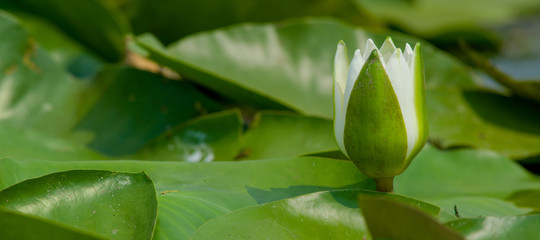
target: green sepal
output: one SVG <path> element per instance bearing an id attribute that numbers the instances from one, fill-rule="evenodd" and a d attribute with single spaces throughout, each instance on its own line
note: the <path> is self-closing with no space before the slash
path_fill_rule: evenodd
<path id="1" fill-rule="evenodd" d="M 405 125 L 398 100 L 388 76 L 385 71 L 377 50 L 373 50 L 363 67 L 354 85 L 348 104 L 345 122 L 344 141 L 347 152 L 350 158 L 365 175 L 373 178 L 392 177 L 401 173 L 406 169 L 405 163 L 407 150 L 407 138 Z"/>

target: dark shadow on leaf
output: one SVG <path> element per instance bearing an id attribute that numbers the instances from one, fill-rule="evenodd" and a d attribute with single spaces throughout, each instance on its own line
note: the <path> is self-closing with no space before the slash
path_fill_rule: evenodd
<path id="1" fill-rule="evenodd" d="M 287 188 L 272 188 L 269 190 L 260 189 L 249 186 L 245 186 L 248 194 L 260 204 L 294 197 L 310 193 L 322 191 L 338 190 L 343 189 L 364 189 L 373 190 L 375 189 L 375 185 L 372 179 L 366 179 L 357 183 L 340 187 L 315 186 L 303 185 L 291 186 Z M 348 199 L 347 201 L 343 200 L 342 204 L 349 207 L 350 204 Z M 339 203 L 341 199 L 347 199 L 342 197 L 335 198 Z M 354 201 L 353 204 L 357 204 Z"/>
<path id="2" fill-rule="evenodd" d="M 536 156 L 531 156 L 526 158 L 520 159 L 518 159 L 518 163 L 531 172 L 535 174 L 540 174 L 540 155 L 534 155 Z"/>
<path id="3" fill-rule="evenodd" d="M 532 101 L 517 97 L 509 97 L 487 92 L 477 91 L 464 91 L 463 95 L 465 99 L 471 107 L 484 121 L 506 128 L 527 133 L 540 135 L 540 109 L 540 105 L 536 104 Z"/>
<path id="4" fill-rule="evenodd" d="M 332 191 L 334 192 L 330 192 L 331 196 L 339 203 L 346 207 L 353 209 L 358 209 L 359 207 L 357 203 L 357 198 L 359 193 L 354 191 Z"/>

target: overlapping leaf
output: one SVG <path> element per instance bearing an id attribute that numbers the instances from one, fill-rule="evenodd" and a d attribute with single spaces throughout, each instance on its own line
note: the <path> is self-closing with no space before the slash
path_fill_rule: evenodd
<path id="1" fill-rule="evenodd" d="M 136 154 L 129 156 L 130 159 L 142 159 L 147 160 L 170 161 L 204 162 L 217 161 L 229 161 L 235 159 L 241 148 L 242 127 L 243 125 L 240 114 L 238 110 L 229 110 L 207 115 L 190 121 L 170 129 L 165 133 L 152 140 L 147 144 Z"/>
<path id="2" fill-rule="evenodd" d="M 349 49 L 363 48 L 367 38 L 372 38 L 379 46 L 388 34 L 392 36 L 399 48 L 407 42 L 414 43 L 417 39 L 392 33 L 383 34 L 374 34 L 332 20 L 308 19 L 274 24 L 245 24 L 194 35 L 172 44 L 167 51 L 156 48 L 154 44 L 148 44 L 147 38 L 139 40 L 139 45 L 145 49 L 150 58 L 177 71 L 198 83 L 214 90 L 232 99 L 268 108 L 289 108 L 304 114 L 318 116 L 330 119 L 332 115 L 331 81 L 332 61 L 336 43 L 342 39 L 349 45 Z M 540 134 L 535 129 L 538 119 L 535 115 L 524 118 L 492 118 L 484 113 L 494 111 L 509 116 L 530 114 L 529 107 L 515 108 L 517 103 L 507 102 L 502 109 L 500 104 L 493 104 L 492 100 L 503 97 L 478 91 L 468 68 L 456 60 L 424 43 L 425 67 L 426 71 L 428 116 L 430 125 L 430 137 L 433 142 L 443 147 L 460 146 L 470 146 L 495 150 L 505 155 L 520 158 L 539 154 Z"/>
<path id="3" fill-rule="evenodd" d="M 297 156 L 315 152 L 322 152 L 337 149 L 333 135 L 332 122 L 323 118 L 310 117 L 284 112 L 260 112 L 251 123 L 243 142 L 243 149 L 239 156 L 240 159 L 264 159 L 284 157 Z"/>
<path id="4" fill-rule="evenodd" d="M 157 203 L 154 185 L 145 173 L 134 174 L 103 171 L 83 171 L 79 170 L 55 173 L 38 178 L 24 181 L 0 191 L 0 205 L 28 214 L 35 215 L 98 234 L 110 238 L 149 239 L 153 234 L 157 213 Z"/>
<path id="5" fill-rule="evenodd" d="M 133 0 L 129 1 L 115 0 L 117 8 L 125 12 L 131 23 L 136 34 L 151 32 L 167 43 L 175 41 L 182 37 L 198 32 L 243 22 L 261 22 L 281 20 L 287 18 L 305 16 L 332 16 L 341 18 L 357 24 L 366 24 L 371 23 L 370 18 L 355 7 L 354 3 L 344 0 L 301 0 L 292 2 L 281 0 L 269 2 L 262 0 L 256 0 L 248 3 L 240 0 L 203 0 L 194 2 L 169 0 L 156 2 L 149 0 Z M 220 16 L 217 22 L 215 16 Z"/>
<path id="6" fill-rule="evenodd" d="M 69 155 L 60 155 L 78 148 L 82 151 L 79 159 L 101 158 L 98 154 L 91 154 L 89 150 L 84 150 L 84 145 L 90 140 L 89 146 L 100 152 L 111 155 L 124 155 L 136 152 L 148 141 L 169 129 L 192 118 L 221 109 L 217 103 L 204 95 L 192 85 L 186 82 L 171 81 L 159 75 L 130 68 L 108 68 L 100 72 L 94 80 L 77 80 L 67 73 L 66 69 L 37 44 L 13 16 L 3 11 L 0 15 L 0 34 L 11 37 L 0 40 L 0 48 L 3 49 L 0 64 L 0 123 L 6 126 L 3 132 L 8 135 L 20 130 L 20 136 L 14 136 L 12 141 L 3 141 L 0 148 L 7 150 L 0 155 L 18 158 L 66 159 Z M 39 157 L 38 150 L 44 153 L 57 150 L 59 154 Z M 56 140 L 37 142 L 43 140 L 52 135 Z M 31 150 L 25 149 L 31 146 Z"/>
<path id="7" fill-rule="evenodd" d="M 87 113 L 78 123 L 76 130 L 92 132 L 95 136 L 89 146 L 109 155 L 116 156 L 130 154 L 139 150 L 145 143 L 176 125 L 198 116 L 221 109 L 219 104 L 200 93 L 194 86 L 186 82 L 172 81 L 159 75 L 131 68 L 121 68 L 102 71 L 96 80 L 96 85 L 103 87 L 91 96 L 95 99 Z"/>
<path id="8" fill-rule="evenodd" d="M 311 157 L 301 157 L 270 160 L 261 160 L 234 162 L 195 163 L 140 161 L 40 161 L 4 159 L 0 161 L 0 189 L 26 179 L 54 172 L 75 169 L 98 169 L 129 172 L 144 171 L 153 179 L 159 194 L 160 212 L 156 229 L 156 236 L 162 238 L 183 236 L 188 237 L 200 226 L 210 219 L 240 208 L 298 196 L 304 194 L 321 191 L 344 189 L 374 189 L 374 183 L 360 173 L 350 161 Z M 525 189 L 540 189 L 540 181 L 509 159 L 487 151 L 461 150 L 445 152 L 428 146 L 412 163 L 409 170 L 396 178 L 395 189 L 397 193 L 430 202 L 440 202 L 445 199 L 444 207 L 448 212 L 448 205 L 457 205 L 467 217 L 481 212 L 468 212 L 467 207 L 481 206 L 482 214 L 505 215 L 500 212 L 526 212 L 528 209 L 521 210 L 510 204 L 499 204 L 499 209 L 489 208 L 490 204 L 498 203 L 494 198 L 505 198 L 513 192 Z M 476 204 L 453 198 L 464 196 L 479 197 Z"/>
<path id="9" fill-rule="evenodd" d="M 23 239 L 28 240 L 51 239 L 73 239 L 90 240 L 103 239 L 102 237 L 76 229 L 67 225 L 62 226 L 62 225 L 43 219 L 38 218 L 31 216 L 12 210 L 0 206 L 0 226 L 2 230 L 0 233 L 0 238 L 5 239 Z"/>
<path id="10" fill-rule="evenodd" d="M 263 239 L 269 236 L 278 239 L 370 239 L 364 219 L 356 203 L 358 194 L 369 196 L 376 196 L 382 199 L 394 199 L 415 206 L 425 214 L 435 217 L 449 213 L 441 213 L 438 207 L 416 200 L 397 195 L 384 195 L 368 191 L 351 190 L 347 191 L 324 191 L 241 209 L 210 220 L 199 228 L 192 237 L 192 239 Z M 380 208 L 373 208 L 373 210 L 380 210 Z"/>
<path id="11" fill-rule="evenodd" d="M 110 61 L 118 61 L 123 59 L 125 50 L 124 37 L 130 31 L 130 27 L 124 16 L 111 7 L 106 1 L 92 0 L 82 0 L 74 4 L 70 1 L 64 0 L 48 0 L 44 1 L 38 0 L 23 0 L 21 1 L 5 1 L 0 3 L 0 7 L 6 9 L 22 11 L 38 15 L 53 22 L 73 37 Z"/>

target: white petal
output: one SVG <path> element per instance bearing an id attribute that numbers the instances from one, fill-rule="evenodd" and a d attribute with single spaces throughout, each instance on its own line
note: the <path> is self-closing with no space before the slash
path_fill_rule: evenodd
<path id="1" fill-rule="evenodd" d="M 334 81 L 342 95 L 343 95 L 346 85 L 348 70 L 349 66 L 347 53 L 347 49 L 342 40 L 338 43 L 334 62 Z"/>
<path id="2" fill-rule="evenodd" d="M 408 146 L 407 153 L 407 159 L 419 138 L 419 134 L 418 117 L 416 113 L 416 109 L 414 103 L 414 86 L 413 71 L 410 70 L 409 65 L 401 51 L 401 49 L 397 49 L 391 57 L 386 68 L 386 70 L 391 82 L 399 102 L 406 129 Z"/>
<path id="3" fill-rule="evenodd" d="M 376 46 L 372 40 L 373 39 L 368 39 L 367 42 L 365 50 L 363 54 L 363 60 L 366 61 L 369 57 L 372 51 L 375 50 L 379 51 L 378 50 Z"/>
<path id="4" fill-rule="evenodd" d="M 389 37 L 388 37 L 383 44 L 380 49 L 380 52 L 382 56 L 384 62 L 387 63 L 394 52 L 395 52 L 396 48 L 391 38 Z"/>
<path id="5" fill-rule="evenodd" d="M 349 65 L 346 46 L 341 40 L 338 44 L 334 61 L 334 102 L 335 106 L 334 127 L 334 132 L 336 141 L 338 145 L 342 152 L 346 154 L 346 151 L 344 145 L 344 130 L 345 120 L 344 116 L 345 112 L 343 101 L 344 93 L 346 86 L 347 77 Z"/>
<path id="6" fill-rule="evenodd" d="M 405 49 L 404 54 L 410 70 L 412 71 L 412 64 L 414 57 L 414 53 L 409 44 L 407 42 Z"/>
<path id="7" fill-rule="evenodd" d="M 365 62 L 361 55 L 361 53 L 359 49 L 358 48 L 355 52 L 352 60 L 349 67 L 349 71 L 347 77 L 347 84 L 345 89 L 344 98 L 344 109 L 346 110 L 347 108 L 351 93 L 355 83 L 362 68 Z"/>

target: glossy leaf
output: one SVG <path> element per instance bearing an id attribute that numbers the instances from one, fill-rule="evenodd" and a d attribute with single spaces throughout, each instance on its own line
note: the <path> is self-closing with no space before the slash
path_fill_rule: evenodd
<path id="1" fill-rule="evenodd" d="M 370 239 L 363 217 L 356 203 L 357 194 L 372 196 L 378 196 L 383 199 L 397 199 L 410 205 L 414 205 L 433 216 L 439 215 L 438 207 L 398 195 L 384 195 L 375 192 L 354 190 L 347 190 L 343 191 L 324 191 L 241 209 L 210 220 L 199 228 L 192 237 L 192 239 L 260 239 L 270 238 L 281 239 Z"/>
<path id="2" fill-rule="evenodd" d="M 202 94 L 192 85 L 186 82 L 179 82 L 170 80 L 159 75 L 131 68 L 113 68 L 101 72 L 97 78 L 98 84 L 103 86 L 100 94 L 95 94 L 91 97 L 97 98 L 89 111 L 78 124 L 77 130 L 91 131 L 95 136 L 89 146 L 103 153 L 114 156 L 124 155 L 133 153 L 142 148 L 144 144 L 173 127 L 194 117 L 218 110 L 221 108 L 217 103 Z"/>
<path id="3" fill-rule="evenodd" d="M 366 220 L 366 224 L 369 231 L 374 239 L 416 240 L 429 240 L 433 239 L 450 240 L 464 240 L 464 238 L 449 228 L 436 221 L 433 217 L 408 205 L 387 199 L 371 196 L 361 196 L 358 197 L 358 203 Z"/>
<path id="4" fill-rule="evenodd" d="M 229 161 L 235 159 L 240 149 L 240 144 L 243 125 L 239 110 L 235 109 L 211 114 L 192 120 L 168 130 L 163 134 L 152 140 L 147 144 L 136 154 L 128 157 L 131 159 L 143 159 L 148 160 L 171 161 L 206 162 L 215 161 Z"/>
<path id="5" fill-rule="evenodd" d="M 41 177 L 24 181 L 0 191 L 0 205 L 25 213 L 49 219 L 89 231 L 111 238 L 148 239 L 152 237 L 157 214 L 157 202 L 153 183 L 146 174 L 142 173 L 133 174 L 104 171 L 92 171 L 77 170 L 65 172 L 55 173 Z"/>
<path id="6" fill-rule="evenodd" d="M 56 160 L 104 160 L 109 158 L 89 149 L 81 143 L 77 143 L 77 141 L 41 134 L 39 132 L 29 129 L 20 129 L 3 124 L 0 130 L 0 139 L 4 139 L 4 141 L 0 141 L 0 157 L 8 157 L 18 159 L 33 159 L 37 160 L 41 159 Z"/>
<path id="7" fill-rule="evenodd" d="M 216 30 L 187 37 L 171 45 L 168 52 L 161 50 L 153 44 L 144 43 L 144 38 L 138 44 L 147 51 L 147 56 L 160 64 L 171 68 L 194 81 L 236 101 L 245 102 L 261 107 L 278 109 L 289 108 L 304 114 L 332 119 L 332 59 L 336 44 L 340 39 L 348 43 L 351 56 L 354 49 L 363 48 L 367 38 L 373 38 L 376 44 L 381 45 L 387 35 L 391 36 L 398 47 L 418 40 L 411 37 L 391 33 L 375 34 L 338 22 L 326 19 L 303 19 L 273 24 L 245 24 Z M 535 127 L 539 120 L 536 115 L 525 118 L 489 118 L 483 113 L 493 111 L 500 112 L 506 116 L 519 116 L 530 113 L 529 108 L 516 108 L 516 102 L 504 103 L 509 107 L 500 108 L 500 104 L 494 105 L 492 98 L 502 97 L 496 94 L 491 98 L 483 98 L 484 93 L 479 92 L 469 68 L 450 56 L 423 43 L 426 77 L 428 123 L 431 141 L 441 147 L 468 146 L 491 149 L 516 159 L 539 154 L 540 134 Z"/>
<path id="8" fill-rule="evenodd" d="M 472 218 L 488 216 L 509 216 L 526 214 L 530 212 L 531 208 L 521 208 L 509 202 L 494 198 L 484 197 L 475 197 L 469 196 L 467 197 L 460 197 L 431 200 L 430 202 L 440 207 L 447 212 L 451 212 L 462 218 Z"/>
<path id="9" fill-rule="evenodd" d="M 471 219 L 462 219 L 453 221 L 445 224 L 464 235 L 467 239 L 474 240 L 503 239 L 540 239 L 538 232 L 538 226 L 540 223 L 540 215 L 531 215 L 527 216 L 499 217 L 490 217 Z"/>
<path id="10" fill-rule="evenodd" d="M 118 61 L 123 59 L 124 51 L 124 35 L 130 31 L 130 27 L 124 16 L 114 9 L 104 1 L 94 0 L 81 0 L 76 3 L 64 0 L 22 0 L 15 3 L 1 3 L 0 7 L 22 11 L 38 15 L 49 20 L 57 25 L 74 38 L 97 52 L 105 58 L 111 61 Z"/>
<path id="11" fill-rule="evenodd" d="M 276 112 L 264 111 L 257 114 L 251 123 L 243 140 L 243 145 L 242 153 L 239 154 L 240 159 L 263 159 L 285 157 L 292 157 L 315 152 L 320 152 L 337 149 L 333 135 L 332 122 L 323 118 L 310 117 L 284 112 Z"/>
<path id="12" fill-rule="evenodd" d="M 16 160 L 6 159 L 0 160 L 0 189 L 25 179 L 39 176 L 53 172 L 74 169 L 98 169 L 127 172 L 145 171 L 154 181 L 159 197 L 159 215 L 156 228 L 156 238 L 189 238 L 195 229 L 210 219 L 240 208 L 301 195 L 312 192 L 339 189 L 374 189 L 373 182 L 362 175 L 351 162 L 320 158 L 286 158 L 286 159 L 227 162 L 198 163 L 178 162 L 132 161 L 44 161 Z"/>
<path id="13" fill-rule="evenodd" d="M 67 225 L 58 224 L 45 219 L 38 218 L 5 208 L 0 207 L 0 227 L 3 231 L 0 231 L 0 239 L 20 239 L 29 240 L 52 239 L 76 239 L 87 240 L 104 239 L 99 236 L 89 233 L 85 233 L 79 229 L 76 229 Z"/>
<path id="14" fill-rule="evenodd" d="M 129 68 L 110 68 L 101 72 L 94 81 L 75 80 L 66 72 L 65 67 L 57 63 L 38 45 L 12 16 L 3 12 L 0 16 L 0 33 L 11 36 L 0 41 L 0 48 L 4 49 L 0 69 L 5 69 L 0 72 L 0 93 L 3 97 L 0 106 L 0 123 L 12 125 L 17 128 L 34 131 L 45 136 L 67 137 L 78 145 L 86 144 L 94 134 L 94 139 L 90 142 L 89 146 L 103 153 L 111 155 L 123 155 L 133 153 L 141 148 L 146 142 L 178 124 L 200 115 L 221 109 L 216 103 L 202 94 L 191 84 L 184 82 L 170 81 L 159 75 Z M 82 137 L 81 130 L 88 132 Z M 53 157 L 52 160 L 62 157 Z"/>
<path id="15" fill-rule="evenodd" d="M 520 159 L 540 154 L 539 144 L 540 128 L 537 123 L 540 118 L 536 105 L 529 101 L 524 101 L 523 99 L 507 97 L 483 91 L 474 90 L 444 89 L 440 88 L 427 93 L 432 100 L 429 114 L 438 116 L 439 122 L 434 124 L 430 124 L 431 139 L 433 143 L 446 148 L 454 145 L 469 146 L 494 150 L 504 155 Z M 454 108 L 456 113 L 451 117 L 447 115 L 450 108 Z M 457 103 L 468 103 L 467 107 L 455 108 Z M 456 122 L 464 121 L 459 125 L 460 131 L 456 131 Z"/>
<path id="16" fill-rule="evenodd" d="M 342 189 L 374 189 L 373 180 L 367 178 L 361 174 L 352 162 L 332 159 L 312 157 L 266 160 L 201 163 L 140 161 L 46 161 L 16 160 L 6 159 L 0 160 L 0 189 L 23 180 L 54 172 L 75 169 L 98 169 L 129 172 L 145 171 L 153 180 L 159 193 L 160 215 L 156 229 L 156 238 L 189 238 L 195 229 L 210 219 L 241 208 L 297 196 L 313 192 Z M 395 178 L 395 187 L 396 193 L 430 202 L 466 196 L 477 196 L 504 198 L 513 192 L 525 189 L 540 189 L 540 181 L 513 161 L 489 151 L 463 150 L 440 151 L 428 145 L 412 163 L 407 171 Z M 478 205 L 489 206 L 489 200 Z"/>
<path id="17" fill-rule="evenodd" d="M 440 151 L 427 144 L 404 173 L 396 177 L 394 186 L 396 193 L 424 200 L 471 196 L 480 196 L 500 198 L 505 198 L 515 191 L 526 189 L 540 189 L 540 180 L 517 164 L 507 158 L 490 151 L 480 150 L 464 150 Z"/>

